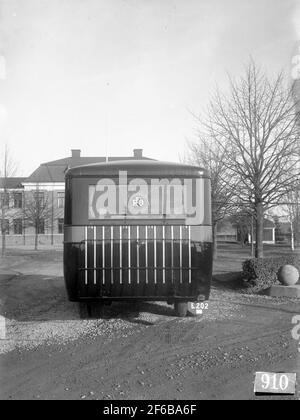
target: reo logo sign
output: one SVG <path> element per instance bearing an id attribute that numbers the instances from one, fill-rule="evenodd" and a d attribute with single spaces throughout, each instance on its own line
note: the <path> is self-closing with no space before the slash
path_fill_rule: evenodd
<path id="1" fill-rule="evenodd" d="M 144 201 L 143 197 L 135 197 L 134 199 L 133 197 L 132 203 L 133 207 L 143 207 L 144 205 Z"/>
<path id="2" fill-rule="evenodd" d="M 203 186 L 204 180 L 201 178 L 190 178 L 184 179 L 180 178 L 150 178 L 135 178 L 127 179 L 127 171 L 119 171 L 119 178 L 102 178 L 94 185 L 89 185 L 89 219 L 94 220 L 114 218 L 160 218 L 185 219 L 187 223 L 191 222 L 202 223 L 204 215 L 204 190 Z"/>

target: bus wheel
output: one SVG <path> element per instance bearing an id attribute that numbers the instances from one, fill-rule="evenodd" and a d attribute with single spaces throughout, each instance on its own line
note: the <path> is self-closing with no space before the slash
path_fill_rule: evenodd
<path id="1" fill-rule="evenodd" d="M 96 319 L 104 317 L 103 316 L 103 305 L 99 302 L 91 302 L 87 305 L 89 305 L 89 312 L 90 318 Z"/>
<path id="2" fill-rule="evenodd" d="M 188 305 L 187 302 L 175 302 L 174 306 L 176 315 L 179 317 L 185 317 L 187 314 L 188 309 Z"/>

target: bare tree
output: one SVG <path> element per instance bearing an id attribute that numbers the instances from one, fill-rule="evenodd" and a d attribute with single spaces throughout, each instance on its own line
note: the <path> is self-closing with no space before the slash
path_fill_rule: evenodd
<path id="1" fill-rule="evenodd" d="M 252 238 L 252 215 L 250 210 L 244 209 L 238 209 L 238 211 L 230 216 L 229 220 L 235 225 L 236 225 L 238 231 L 241 244 L 244 246 L 248 239 L 249 235 L 250 234 Z"/>
<path id="2" fill-rule="evenodd" d="M 299 231 L 298 233 L 299 225 L 298 227 L 299 221 L 299 185 L 296 185 L 294 188 L 287 192 L 286 196 L 284 198 L 284 203 L 281 207 L 283 212 L 287 219 L 290 225 L 291 237 L 291 248 L 294 252 L 295 246 L 295 242 L 298 242 L 299 238 Z"/>
<path id="3" fill-rule="evenodd" d="M 197 141 L 187 142 L 188 154 L 186 159 L 189 163 L 204 167 L 209 170 L 211 178 L 211 190 L 212 212 L 213 241 L 214 245 L 214 256 L 217 257 L 217 225 L 223 218 L 229 215 L 234 205 L 232 200 L 233 196 L 233 186 L 229 178 L 229 172 L 225 163 L 226 155 L 223 148 L 212 138 L 204 135 L 202 135 L 199 131 Z"/>
<path id="4" fill-rule="evenodd" d="M 27 191 L 25 195 L 24 212 L 24 218 L 26 226 L 30 226 L 34 228 L 34 234 L 35 238 L 34 243 L 34 249 L 37 250 L 38 248 L 38 240 L 39 234 L 44 233 L 47 226 L 52 224 L 53 214 L 53 204 L 50 196 L 47 191 L 41 190 L 37 184 L 36 189 L 29 191 Z"/>
<path id="5" fill-rule="evenodd" d="M 238 80 L 229 79 L 229 91 L 226 95 L 217 90 L 208 108 L 206 118 L 200 118 L 204 132 L 209 136 L 215 139 L 226 156 L 225 163 L 231 175 L 231 180 L 235 186 L 236 201 L 253 209 L 256 229 L 255 257 L 263 257 L 263 221 L 265 211 L 278 203 L 291 189 L 299 177 L 297 169 L 299 158 L 297 117 L 291 89 L 286 86 L 283 73 L 279 73 L 273 80 L 269 79 L 265 73 L 258 69 L 252 59 L 245 70 L 244 75 Z"/>
<path id="6" fill-rule="evenodd" d="M 12 159 L 10 151 L 7 145 L 5 145 L 4 150 L 4 154 L 0 171 L 0 186 L 1 192 L 0 199 L 1 213 L 0 211 L 1 223 L 2 251 L 1 249 L 2 257 L 5 253 L 6 247 L 6 235 L 11 225 L 12 221 L 12 214 L 9 208 L 10 206 L 9 182 L 9 178 L 13 177 L 16 173 L 17 167 L 16 163 Z"/>

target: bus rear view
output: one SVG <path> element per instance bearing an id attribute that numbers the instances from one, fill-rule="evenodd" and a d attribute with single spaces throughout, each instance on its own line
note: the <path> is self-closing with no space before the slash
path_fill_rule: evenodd
<path id="1" fill-rule="evenodd" d="M 212 239 L 210 189 L 210 178 L 203 168 L 188 165 L 155 161 L 119 161 L 81 166 L 69 169 L 66 174 L 65 226 L 64 237 L 64 276 L 69 299 L 83 303 L 89 309 L 114 301 L 164 301 L 175 306 L 175 310 L 178 316 L 186 316 L 189 303 L 203 302 L 209 298 L 212 271 Z"/>

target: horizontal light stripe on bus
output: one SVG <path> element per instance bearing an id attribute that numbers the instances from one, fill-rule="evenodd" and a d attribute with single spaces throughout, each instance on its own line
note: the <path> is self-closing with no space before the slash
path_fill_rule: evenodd
<path id="1" fill-rule="evenodd" d="M 190 242 L 212 242 L 212 226 L 190 226 Z M 64 229 L 64 243 L 80 243 L 85 240 L 85 230 L 86 226 L 66 226 Z M 97 226 L 97 232 L 99 228 L 100 237 L 96 240 L 100 242 L 102 239 L 102 231 L 101 226 Z M 140 240 L 146 239 L 151 242 L 154 239 L 149 237 L 147 239 L 145 234 L 145 238 L 141 237 L 140 236 Z M 166 227 L 173 227 L 174 230 L 179 227 L 176 225 L 166 225 Z M 90 236 L 88 235 L 87 241 L 93 241 L 93 235 Z M 171 234 L 166 237 L 166 241 L 173 239 Z M 87 229 L 91 229 L 91 232 L 93 232 L 93 226 L 88 226 Z M 123 242 L 129 239 L 123 236 Z M 120 241 L 119 237 L 117 237 L 113 240 Z M 178 240 L 174 233 L 174 241 Z M 158 241 L 163 240 L 157 237 L 156 240 Z M 181 240 L 188 241 L 188 238 Z M 109 237 L 105 239 L 110 239 Z M 156 226 L 159 227 L 159 225 Z M 188 228 L 188 226 L 185 227 Z M 134 240 L 134 238 L 131 239 Z"/>

